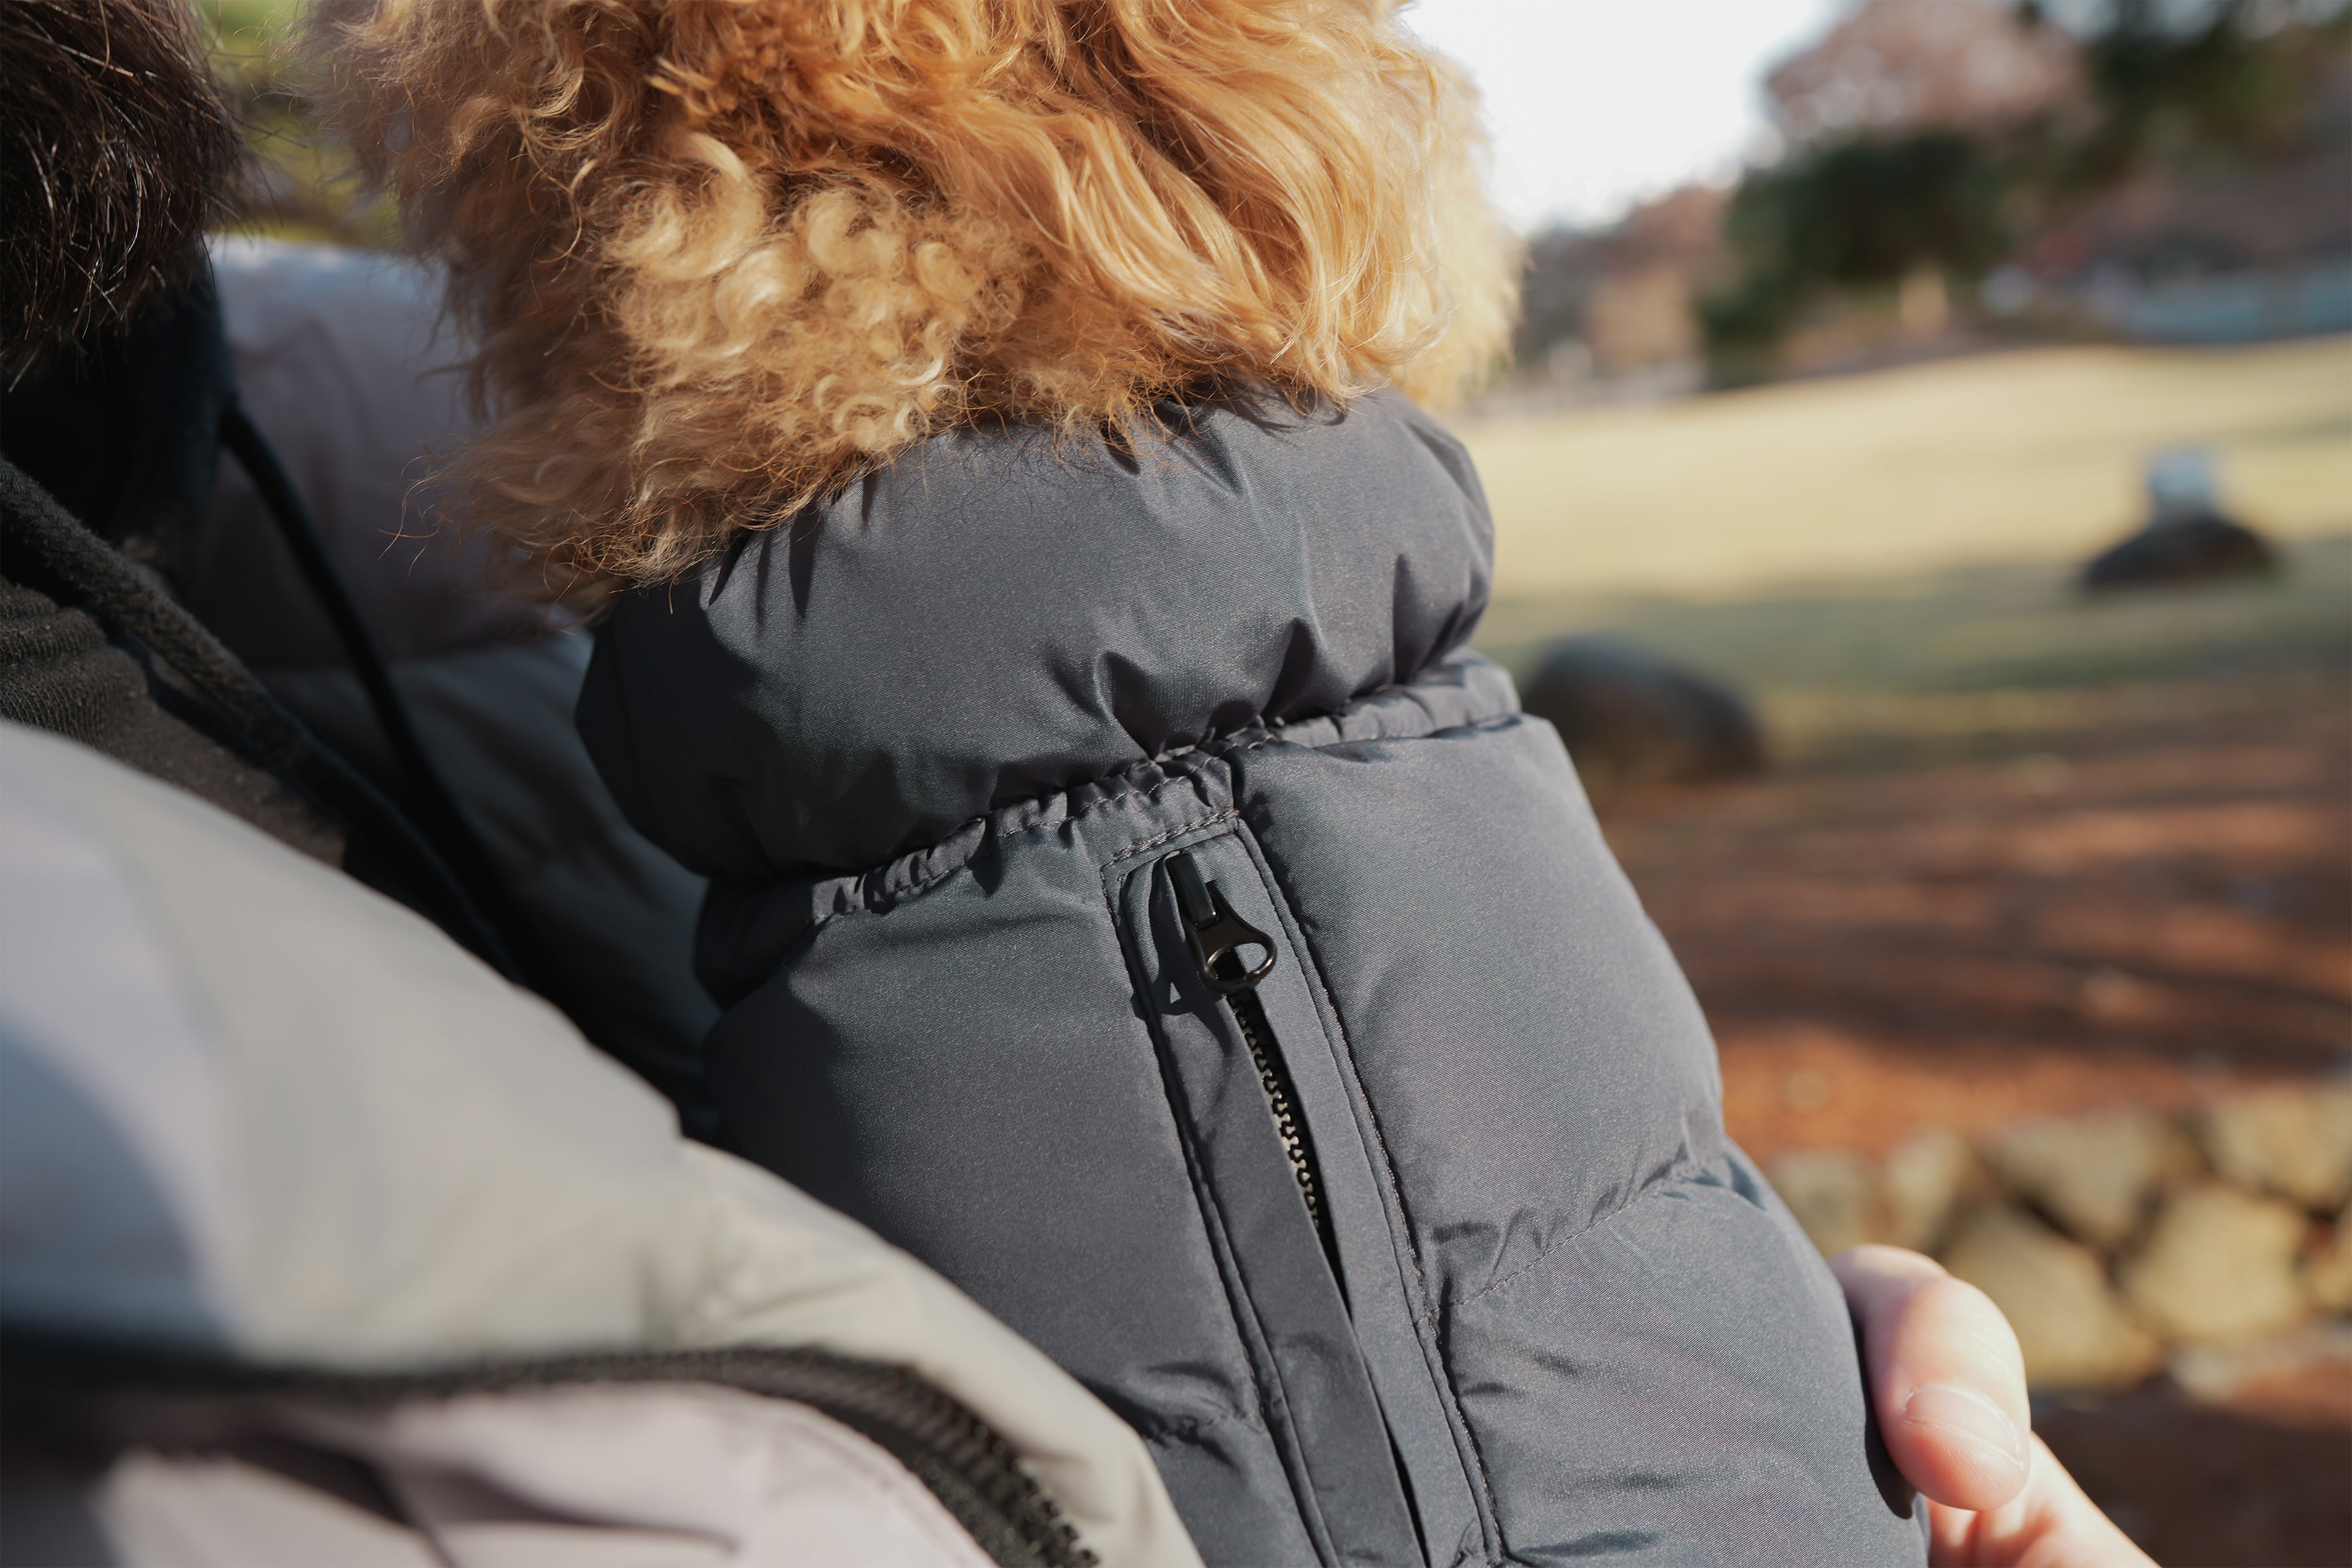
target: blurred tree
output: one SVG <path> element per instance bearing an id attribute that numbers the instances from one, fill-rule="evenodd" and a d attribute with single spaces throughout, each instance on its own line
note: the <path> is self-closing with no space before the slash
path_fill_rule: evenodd
<path id="1" fill-rule="evenodd" d="M 1985 142 L 1955 131 L 1929 130 L 1893 138 L 1850 137 L 1744 179 L 1727 214 L 1726 237 L 1738 266 L 1734 282 L 1701 301 L 1700 319 L 1718 378 L 1739 383 L 1767 373 L 1780 339 L 1808 301 L 1824 291 L 1885 289 L 1926 278 L 1939 294 L 1945 276 L 1973 280 L 2010 252 L 2009 184 L 2002 163 Z"/>
<path id="2" fill-rule="evenodd" d="M 1789 328 L 1814 300 L 1841 293 L 1900 291 L 1906 326 L 1931 331 L 1941 325 L 1948 278 L 1970 281 L 1999 263 L 2011 248 L 2012 147 L 2039 134 L 2081 96 L 2083 68 L 2073 38 L 2008 0 L 1863 0 L 1817 44 L 1786 59 L 1768 75 L 1764 89 L 1783 156 L 1744 178 L 1727 214 L 1726 239 L 1735 263 L 1731 280 L 1699 301 L 1698 315 L 1717 379 L 1740 383 L 1769 373 Z"/>
<path id="3" fill-rule="evenodd" d="M 1811 156 L 1744 183 L 1730 209 L 1727 236 L 1748 266 L 1784 274 L 1792 283 L 1860 287 L 1895 283 L 1924 264 L 1965 276 L 1982 272 L 2005 255 L 2008 238 L 2002 220 L 2004 173 L 1982 142 L 1954 132 L 1927 131 L 1891 139 L 1860 138 L 1835 142 Z"/>
<path id="4" fill-rule="evenodd" d="M 2077 187 L 2105 185 L 2158 163 L 2203 155 L 2273 160 L 2301 150 L 2326 130 L 2322 120 L 2331 75 L 2340 79 L 2352 66 L 2352 4 L 2330 0 L 2105 0 L 2084 33 L 2083 54 L 2097 112 L 2095 125 L 2072 151 L 2065 174 Z"/>
<path id="5" fill-rule="evenodd" d="M 237 230 L 379 248 L 395 244 L 398 226 L 390 203 L 359 187 L 347 156 L 326 137 L 309 109 L 289 64 L 288 34 L 299 25 L 310 0 L 197 0 L 198 9 L 209 28 L 215 77 L 244 132 L 252 159 L 234 226 Z"/>
<path id="6" fill-rule="evenodd" d="M 1557 227 L 1538 235 L 1528 241 L 1522 280 L 1519 318 L 1514 332 L 1513 357 L 1523 367 L 1538 364 L 1554 345 L 1581 336 L 1589 300 L 1607 268 L 1603 237 L 1586 229 Z"/>
<path id="7" fill-rule="evenodd" d="M 2021 234 L 2126 179 L 2290 157 L 2331 138 L 2352 138 L 2352 0 L 1864 0 L 1819 43 L 1774 68 L 1766 86 L 1784 155 L 1744 177 L 1725 220 L 1735 275 L 1699 306 L 1711 363 L 1719 381 L 1741 382 L 1769 374 L 1790 329 L 1818 301 L 1904 284 L 1904 297 L 1941 302 L 1944 279 L 1969 281 L 2010 257 Z"/>
<path id="8" fill-rule="evenodd" d="M 1765 89 L 1773 124 L 1791 149 L 1865 133 L 1906 133 L 1929 128 L 1977 132 L 2007 129 L 2046 115 L 2078 93 L 2081 77 L 2076 49 L 2062 33 L 2002 0 L 1865 0 L 1817 45 L 1792 56 L 1768 74 Z"/>

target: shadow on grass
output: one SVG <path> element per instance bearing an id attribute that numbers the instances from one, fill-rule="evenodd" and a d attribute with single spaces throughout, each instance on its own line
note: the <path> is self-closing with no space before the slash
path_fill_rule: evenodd
<path id="1" fill-rule="evenodd" d="M 1916 580 L 1815 590 L 1768 590 L 1740 599 L 1501 597 L 1488 613 L 1478 644 L 1485 652 L 1523 673 L 1547 639 L 1570 633 L 1605 629 L 1766 694 L 1785 691 L 1925 695 L 2074 686 L 2352 663 L 2352 533 L 2296 542 L 2284 549 L 2284 569 L 2269 577 L 2086 599 L 2065 572 L 2045 564 L 1978 566 Z"/>
<path id="2" fill-rule="evenodd" d="M 2086 598 L 2064 572 L 2046 564 L 1983 566 L 1883 584 L 1769 591 L 1737 599 L 1519 597 L 1498 600 L 1485 621 L 1478 646 L 1525 679 L 1552 637 L 1607 631 L 1712 674 L 1743 690 L 1761 707 L 1774 755 L 1783 768 L 1865 771 L 2022 754 L 2062 742 L 2069 750 L 2111 732 L 2150 742 L 2169 727 L 2352 703 L 2352 533 L 2294 542 L 2274 576 Z"/>

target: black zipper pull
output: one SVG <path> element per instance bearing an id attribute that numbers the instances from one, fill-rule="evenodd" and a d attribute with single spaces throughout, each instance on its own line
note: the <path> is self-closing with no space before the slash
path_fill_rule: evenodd
<path id="1" fill-rule="evenodd" d="M 1231 909 L 1213 881 L 1205 880 L 1190 854 L 1181 851 L 1167 857 L 1166 863 L 1183 920 L 1188 942 L 1205 983 L 1228 996 L 1253 990 L 1275 967 L 1277 950 L 1272 939 L 1243 921 Z M 1245 968 L 1238 951 L 1249 947 L 1262 948 L 1265 957 L 1253 968 Z"/>
<path id="2" fill-rule="evenodd" d="M 1272 939 L 1239 918 L 1189 854 L 1179 851 L 1165 859 L 1192 953 L 1206 984 L 1223 994 L 1265 1092 L 1276 1134 L 1298 1186 L 1307 1215 L 1338 1282 L 1341 1275 L 1335 1236 L 1326 1212 L 1309 1137 L 1289 1075 L 1255 987 L 1276 966 L 1277 950 Z M 1262 947 L 1265 957 L 1253 968 L 1245 967 L 1239 950 Z"/>

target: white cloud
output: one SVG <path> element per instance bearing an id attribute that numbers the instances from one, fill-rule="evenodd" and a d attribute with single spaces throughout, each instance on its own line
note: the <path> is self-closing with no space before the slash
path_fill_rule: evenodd
<path id="1" fill-rule="evenodd" d="M 1611 218 L 1633 203 L 1696 177 L 1728 177 L 1766 132 L 1758 86 L 1771 63 L 1821 33 L 1842 7 L 1838 0 L 1420 0 L 1403 14 L 1412 32 L 1464 66 L 1480 87 L 1495 152 L 1496 195 L 1515 221 L 1530 229 L 1555 219 L 1589 222 Z"/>

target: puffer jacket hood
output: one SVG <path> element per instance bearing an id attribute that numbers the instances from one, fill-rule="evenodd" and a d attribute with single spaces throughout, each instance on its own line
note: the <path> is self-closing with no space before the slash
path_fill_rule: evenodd
<path id="1" fill-rule="evenodd" d="M 1407 401 L 1382 395 L 1348 416 L 1298 416 L 1277 405 L 1205 413 L 1163 406 L 1170 439 L 1142 438 L 1132 450 L 1021 429 L 962 430 L 931 442 L 783 533 L 753 537 L 690 586 L 635 595 L 614 616 L 580 709 L 580 724 L 626 813 L 694 870 L 725 880 L 759 882 L 870 867 L 942 838 L 990 810 L 1076 786 L 1216 735 L 1339 710 L 1355 697 L 1407 682 L 1467 639 L 1487 598 L 1492 533 L 1472 467 L 1455 440 Z M 1312 427 L 1320 461 L 1310 467 L 1267 460 L 1287 434 Z"/>
<path id="2" fill-rule="evenodd" d="M 603 629 L 578 712 L 593 756 L 636 826 L 712 880 L 698 934 L 698 967 L 726 1008 L 706 1047 L 711 1093 L 731 1145 L 929 1262 L 1080 1379 L 1141 1434 L 1204 1558 L 1224 1564 L 1540 1563 L 1622 1556 L 1672 1563 L 1917 1564 L 1925 1550 L 1907 1492 L 1880 1489 L 1850 1322 L 1822 1261 L 1723 1130 L 1715 1053 L 1695 1000 L 1607 850 L 1555 731 L 1520 713 L 1507 676 L 1464 647 L 1488 593 L 1489 525 L 1471 465 L 1444 429 L 1398 397 L 1309 418 L 1237 407 L 1168 412 L 1168 437 L 1124 448 L 1003 428 L 945 437 L 677 587 L 631 595 Z"/>

